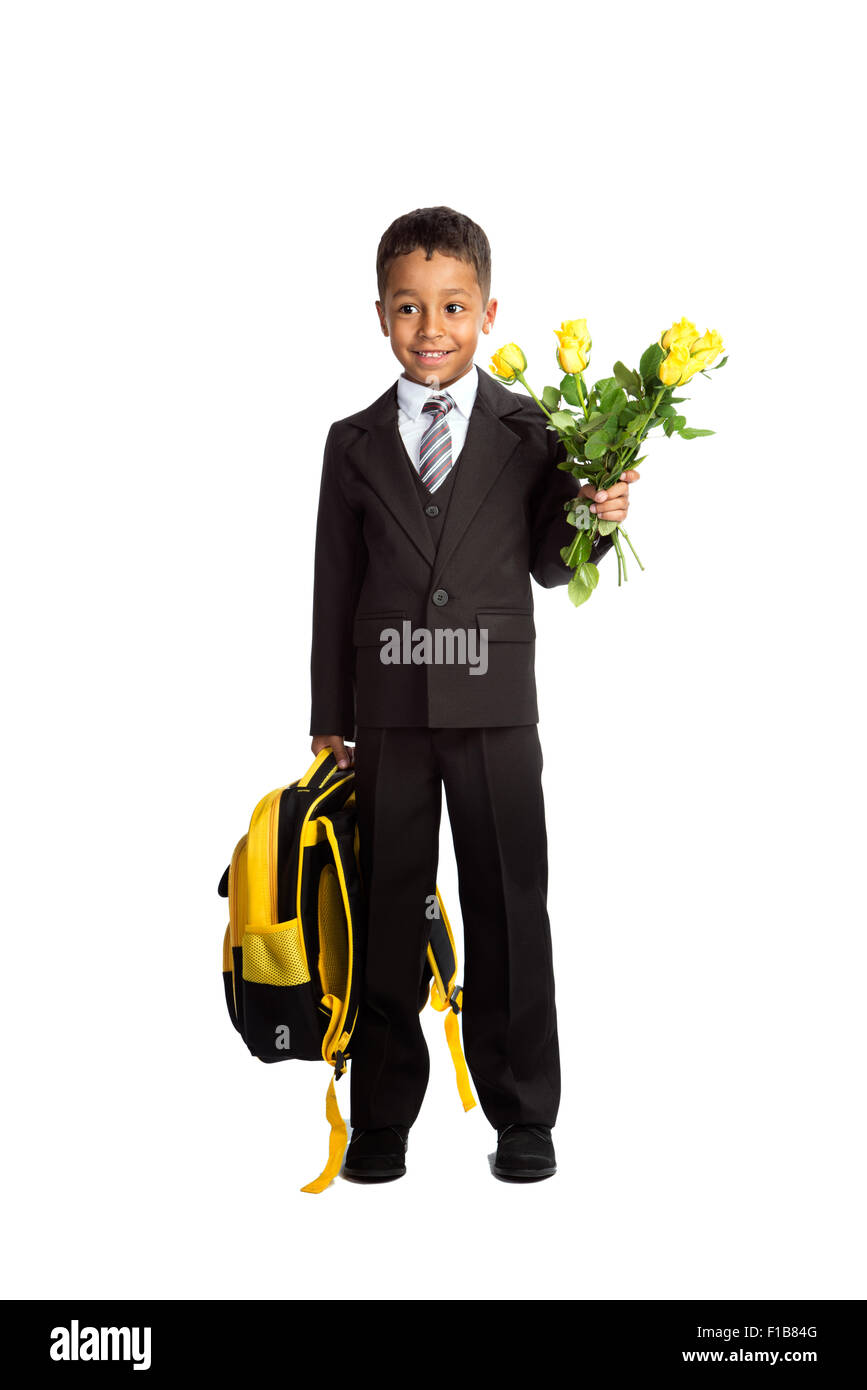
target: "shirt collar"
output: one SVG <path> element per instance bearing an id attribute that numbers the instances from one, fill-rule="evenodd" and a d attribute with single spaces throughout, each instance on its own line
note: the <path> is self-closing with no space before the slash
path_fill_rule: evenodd
<path id="1" fill-rule="evenodd" d="M 440 389 L 451 395 L 455 402 L 455 408 L 469 420 L 478 387 L 478 366 L 474 363 L 472 369 L 458 380 L 443 388 L 431 388 L 401 375 L 397 382 L 397 399 L 399 408 L 413 420 L 418 420 L 423 406 L 431 395 L 439 393 Z"/>

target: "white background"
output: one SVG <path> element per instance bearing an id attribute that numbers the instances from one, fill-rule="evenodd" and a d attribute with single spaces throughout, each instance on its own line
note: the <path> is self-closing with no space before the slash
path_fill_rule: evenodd
<path id="1" fill-rule="evenodd" d="M 855 9 L 848 5 L 474 5 L 149 3 L 4 4 L 0 37 L 4 654 L 4 1292 L 7 1297 L 285 1297 L 596 1299 L 864 1298 L 864 937 L 858 860 L 863 839 L 863 231 L 857 212 L 864 105 Z M 595 342 L 591 378 L 629 362 L 681 315 L 723 334 L 729 365 L 689 388 L 688 422 L 717 432 L 694 442 L 654 438 L 627 526 L 646 567 L 618 591 L 613 556 L 587 606 L 533 586 L 563 1081 L 555 1179 L 521 1187 L 491 1178 L 495 1134 L 479 1108 L 463 1114 L 439 1015 L 425 1013 L 432 1076 L 401 1182 L 366 1187 L 339 1179 L 320 1197 L 299 1192 L 326 1161 L 325 1063 L 264 1067 L 250 1056 L 227 1018 L 220 973 L 225 910 L 215 886 L 259 796 L 309 767 L 309 653 L 315 509 L 327 425 L 373 401 L 400 372 L 374 313 L 376 243 L 396 215 L 443 202 L 478 220 L 492 241 L 496 329 L 478 350 L 520 340 L 536 388 L 555 379 L 552 327 L 586 316 Z M 456 875 L 444 806 L 440 888 L 459 930 Z"/>

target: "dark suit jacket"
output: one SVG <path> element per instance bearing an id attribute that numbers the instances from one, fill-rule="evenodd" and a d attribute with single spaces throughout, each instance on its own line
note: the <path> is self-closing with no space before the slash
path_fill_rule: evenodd
<path id="1" fill-rule="evenodd" d="M 332 424 L 327 437 L 321 479 L 315 551 L 311 665 L 311 735 L 336 734 L 355 740 L 360 726 L 479 727 L 537 723 L 534 605 L 530 576 L 546 588 L 568 583 L 571 573 L 558 554 L 577 534 L 567 521 L 562 502 L 578 493 L 579 483 L 556 465 L 567 453 L 535 402 L 479 369 L 478 388 L 436 551 L 399 428 L 396 381 L 370 406 Z M 405 618 L 416 628 L 487 629 L 487 673 L 470 675 L 470 664 L 382 664 L 380 634 L 384 627 L 400 628 Z M 598 538 L 591 557 L 596 562 L 613 544 Z"/>

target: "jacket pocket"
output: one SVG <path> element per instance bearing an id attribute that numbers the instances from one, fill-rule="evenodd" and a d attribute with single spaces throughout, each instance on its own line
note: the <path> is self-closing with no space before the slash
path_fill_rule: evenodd
<path id="1" fill-rule="evenodd" d="M 381 641 L 381 631 L 388 627 L 399 627 L 400 623 L 407 618 L 407 613 L 400 611 L 394 611 L 376 614 L 365 614 L 356 616 L 353 625 L 353 645 L 360 646 L 379 645 Z"/>
<path id="2" fill-rule="evenodd" d="M 476 617 L 479 629 L 486 629 L 488 641 L 529 642 L 535 639 L 536 633 L 533 614 L 526 610 L 498 609 L 486 609 L 477 612 Z"/>

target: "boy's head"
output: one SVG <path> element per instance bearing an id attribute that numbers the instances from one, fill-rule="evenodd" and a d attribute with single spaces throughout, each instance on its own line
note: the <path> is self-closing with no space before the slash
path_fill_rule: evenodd
<path id="1" fill-rule="evenodd" d="M 376 267 L 379 299 L 375 302 L 382 330 L 408 378 L 440 389 L 471 370 L 479 333 L 491 331 L 498 303 L 490 298 L 491 262 L 490 244 L 482 228 L 465 216 L 446 206 L 415 210 L 396 219 L 385 232 L 378 247 Z"/>

